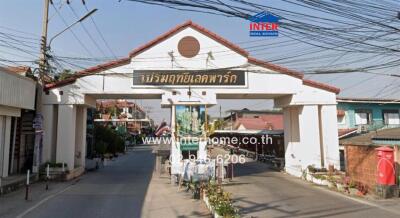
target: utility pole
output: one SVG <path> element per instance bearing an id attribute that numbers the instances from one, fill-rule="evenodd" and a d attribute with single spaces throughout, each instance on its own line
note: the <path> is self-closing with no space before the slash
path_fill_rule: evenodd
<path id="1" fill-rule="evenodd" d="M 37 173 L 37 177 L 39 177 L 39 168 L 41 160 L 41 146 L 43 134 L 42 123 L 43 123 L 42 106 L 42 92 L 44 84 L 44 77 L 46 69 L 47 63 L 46 57 L 47 43 L 48 17 L 49 6 L 50 0 L 44 0 L 44 10 L 42 24 L 41 48 L 40 53 L 38 82 L 36 86 L 36 100 L 35 113 L 36 113 L 34 121 L 35 134 L 34 155 L 34 160 L 32 170 L 33 173 Z"/>
<path id="2" fill-rule="evenodd" d="M 42 26 L 41 45 L 40 53 L 39 70 L 39 81 L 42 85 L 43 84 L 44 76 L 47 73 L 45 72 L 47 69 L 47 43 L 48 23 L 48 19 L 49 5 L 51 0 L 44 0 L 44 9 L 42 22 Z"/>

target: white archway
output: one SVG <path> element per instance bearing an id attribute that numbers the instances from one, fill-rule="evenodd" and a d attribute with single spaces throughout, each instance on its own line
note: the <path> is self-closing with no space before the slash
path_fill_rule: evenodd
<path id="1" fill-rule="evenodd" d="M 84 160 L 76 158 L 77 151 L 81 152 L 85 151 L 85 140 L 81 133 L 86 127 L 86 121 L 84 117 L 86 113 L 86 107 L 94 107 L 96 99 L 116 98 L 161 99 L 161 105 L 165 107 L 184 102 L 197 102 L 208 105 L 215 105 L 219 99 L 274 99 L 275 106 L 284 110 L 285 151 L 286 171 L 291 174 L 300 176 L 302 171 L 309 165 L 313 164 L 318 167 L 332 165 L 339 169 L 339 154 L 337 133 L 336 100 L 337 88 L 316 82 L 304 79 L 302 74 L 292 70 L 250 57 L 247 52 L 217 35 L 192 22 L 188 21 L 178 26 L 148 43 L 132 51 L 128 57 L 93 67 L 77 73 L 75 76 L 64 81 L 47 85 L 46 90 L 43 94 L 43 112 L 45 119 L 44 126 L 45 132 L 43 156 L 45 161 L 54 159 L 58 162 L 66 162 L 70 168 L 84 165 Z M 190 85 L 191 92 L 188 96 L 188 85 L 181 85 L 171 84 L 167 82 L 162 85 L 134 85 L 133 79 L 140 79 L 140 73 L 160 72 L 191 73 L 243 71 L 245 80 L 243 84 L 220 84 Z M 179 41 L 186 36 L 191 36 L 198 40 L 200 47 L 198 54 L 191 58 L 182 57 L 178 48 Z"/>

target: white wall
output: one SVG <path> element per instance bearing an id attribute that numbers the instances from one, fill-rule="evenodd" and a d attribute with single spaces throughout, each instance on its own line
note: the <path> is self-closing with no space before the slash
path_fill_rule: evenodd
<path id="1" fill-rule="evenodd" d="M 323 138 L 323 142 L 325 155 L 325 164 L 327 168 L 330 165 L 334 165 L 336 169 L 340 169 L 339 146 L 338 134 L 337 127 L 337 115 L 336 117 L 337 110 L 336 105 L 323 105 L 321 109 L 322 113 L 321 114 Z"/>
<path id="2" fill-rule="evenodd" d="M 8 177 L 9 159 L 10 147 L 11 121 L 11 117 L 9 116 L 0 116 L 0 177 Z"/>
<path id="3" fill-rule="evenodd" d="M 58 112 L 57 138 L 57 142 L 56 161 L 60 163 L 67 163 L 69 171 L 70 170 L 74 169 L 75 151 L 75 139 L 76 117 L 76 105 L 59 105 Z"/>
<path id="4" fill-rule="evenodd" d="M 43 162 L 51 161 L 55 161 L 55 155 L 53 158 L 53 153 L 52 151 L 56 149 L 57 129 L 57 118 L 58 120 L 57 114 L 55 111 L 55 106 L 53 105 L 42 105 L 43 125 L 44 133 L 43 137 L 43 141 L 42 158 Z"/>
<path id="5" fill-rule="evenodd" d="M 30 109 L 34 109 L 35 97 L 36 82 L 31 79 L 21 76 L 17 74 L 0 71 L 0 105 L 19 108 Z"/>
<path id="6" fill-rule="evenodd" d="M 75 141 L 75 167 L 85 167 L 86 146 L 86 135 L 87 115 L 87 108 L 83 106 L 77 106 L 76 113 L 76 127 L 75 136 L 76 134 Z"/>

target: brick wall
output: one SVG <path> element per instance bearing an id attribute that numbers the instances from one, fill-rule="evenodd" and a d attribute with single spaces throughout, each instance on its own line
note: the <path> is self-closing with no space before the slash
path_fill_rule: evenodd
<path id="1" fill-rule="evenodd" d="M 374 192 L 375 187 L 377 179 L 377 163 L 378 159 L 376 155 L 375 147 L 371 146 L 359 146 L 345 145 L 346 167 L 346 174 L 354 181 L 359 182 L 369 187 L 369 192 Z"/>

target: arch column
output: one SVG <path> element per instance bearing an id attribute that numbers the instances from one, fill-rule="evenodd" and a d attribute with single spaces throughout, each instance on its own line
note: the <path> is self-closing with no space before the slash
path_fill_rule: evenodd
<path id="1" fill-rule="evenodd" d="M 283 107 L 284 117 L 284 130 L 285 152 L 285 170 L 290 174 L 300 177 L 307 166 L 312 165 L 319 168 L 323 167 L 328 168 L 329 165 L 334 165 L 338 170 L 339 164 L 339 154 L 337 132 L 336 105 L 296 105 L 296 106 Z"/>
<path id="2" fill-rule="evenodd" d="M 87 107 L 81 105 L 77 105 L 76 108 L 76 115 L 75 142 L 75 151 L 74 155 L 75 159 L 75 167 L 85 167 L 86 149 L 86 137 L 87 117 Z"/>
<path id="3" fill-rule="evenodd" d="M 57 139 L 56 158 L 56 162 L 66 163 L 69 170 L 74 169 L 75 163 L 75 153 L 76 121 L 76 105 L 59 105 L 58 108 Z"/>

